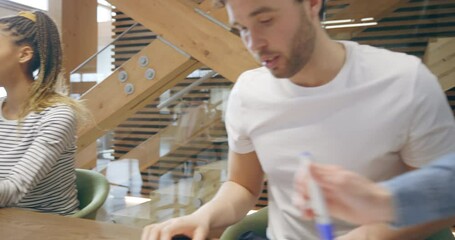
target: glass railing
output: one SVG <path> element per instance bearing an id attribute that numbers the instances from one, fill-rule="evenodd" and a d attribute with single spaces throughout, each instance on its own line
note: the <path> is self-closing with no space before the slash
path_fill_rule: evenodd
<path id="1" fill-rule="evenodd" d="M 128 204 L 126 199 L 119 197 L 117 206 L 111 206 L 110 220 L 119 223 L 141 226 L 155 222 L 190 213 L 209 200 L 215 193 L 220 185 L 226 178 L 227 136 L 224 124 L 224 112 L 228 95 L 233 83 L 207 70 L 198 70 L 180 83 L 164 93 L 157 99 L 116 128 L 113 132 L 111 145 L 113 150 L 113 156 L 116 160 L 110 161 L 105 170 L 107 178 L 117 186 L 125 195 L 141 197 L 144 202 L 135 204 Z M 138 188 L 138 183 L 143 185 Z"/>
<path id="2" fill-rule="evenodd" d="M 98 214 L 98 219 L 139 226 L 165 220 L 177 216 L 189 214 L 206 202 L 212 197 L 222 182 L 226 180 L 227 137 L 224 125 L 224 112 L 228 95 L 233 83 L 208 70 L 202 69 L 194 72 L 181 82 L 164 93 L 117 127 L 97 140 L 97 163 L 95 170 L 105 174 L 111 185 L 110 195 L 104 207 Z M 82 94 L 90 87 L 106 79 L 114 70 L 156 38 L 154 34 L 140 25 L 131 25 L 131 20 L 122 15 L 121 20 L 115 27 L 115 32 L 121 32 L 112 42 L 71 72 L 72 87 L 86 86 L 76 92 Z"/>
<path id="3" fill-rule="evenodd" d="M 129 22 L 124 24 L 117 24 L 114 30 L 113 40 L 107 45 L 94 54 L 82 63 L 70 73 L 70 91 L 73 98 L 78 98 L 91 88 L 105 80 L 109 76 L 121 65 L 127 61 L 144 47 L 151 43 L 155 39 L 155 35 L 138 23 L 133 22 Z M 105 174 L 108 166 L 114 158 L 113 139 L 113 131 L 111 130 L 96 140 L 96 165 L 95 170 Z M 123 178 L 110 182 L 114 186 L 124 186 L 128 185 L 141 186 L 141 181 L 137 185 L 137 181 L 128 177 L 126 185 Z M 128 42 L 139 37 L 141 44 L 137 44 L 133 47 L 129 47 Z M 131 161 L 126 169 L 133 169 L 135 165 Z M 123 194 L 124 190 L 131 191 L 130 187 L 121 190 L 118 194 Z M 120 166 L 122 163 L 118 163 Z"/>

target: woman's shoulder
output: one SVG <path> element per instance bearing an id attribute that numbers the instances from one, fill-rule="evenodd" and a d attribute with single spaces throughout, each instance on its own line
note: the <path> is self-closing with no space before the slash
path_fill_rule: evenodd
<path id="1" fill-rule="evenodd" d="M 70 106 L 66 104 L 62 104 L 60 103 L 52 106 L 47 107 L 37 114 L 41 115 L 41 117 L 45 119 L 54 118 L 64 118 L 75 119 L 76 115 L 74 109 Z"/>

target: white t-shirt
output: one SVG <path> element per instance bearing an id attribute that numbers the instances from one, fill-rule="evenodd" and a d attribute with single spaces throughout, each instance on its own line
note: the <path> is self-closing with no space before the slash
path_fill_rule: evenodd
<path id="1" fill-rule="evenodd" d="M 283 240 L 318 239 L 313 222 L 302 221 L 299 212 L 292 204 L 294 174 L 299 165 L 297 155 L 304 151 L 309 151 L 317 162 L 337 164 L 377 181 L 388 179 L 405 172 L 405 164 L 418 167 L 455 150 L 455 128 L 453 115 L 446 98 L 435 77 L 416 57 L 350 42 L 341 42 L 346 46 L 347 55 L 345 64 L 336 77 L 327 84 L 317 87 L 302 87 L 294 84 L 288 79 L 275 79 L 265 67 L 244 72 L 239 78 L 232 91 L 228 104 L 226 127 L 228 131 L 230 150 L 239 153 L 246 153 L 256 151 L 262 167 L 268 178 L 269 210 L 268 236 L 272 239 Z M 337 235 L 345 233 L 355 226 L 337 221 L 335 227 Z"/>

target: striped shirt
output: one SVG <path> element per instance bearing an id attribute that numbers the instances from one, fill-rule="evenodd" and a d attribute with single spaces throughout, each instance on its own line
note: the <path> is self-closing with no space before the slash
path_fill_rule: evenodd
<path id="1" fill-rule="evenodd" d="M 79 206 L 75 181 L 76 177 L 74 168 L 76 123 L 75 115 L 71 108 L 65 105 L 58 105 L 46 109 L 38 113 L 30 113 L 20 123 L 16 120 L 8 120 L 4 118 L 0 109 L 0 207 L 16 207 L 51 213 L 66 215 L 74 213 Z M 3 106 L 4 98 L 0 98 L 0 107 Z"/>

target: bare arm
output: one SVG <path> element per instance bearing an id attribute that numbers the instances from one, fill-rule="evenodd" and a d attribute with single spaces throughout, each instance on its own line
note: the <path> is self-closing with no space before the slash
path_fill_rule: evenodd
<path id="1" fill-rule="evenodd" d="M 223 228 L 231 225 L 242 219 L 248 211 L 252 209 L 261 191 L 264 174 L 261 167 L 257 156 L 255 152 L 244 154 L 229 152 L 228 170 L 229 174 L 228 179 L 222 186 L 213 199 L 192 214 L 184 217 L 174 219 L 158 224 L 149 225 L 144 229 L 142 239 L 162 239 L 170 240 L 172 236 L 182 234 L 197 240 L 202 240 L 206 238 L 211 229 Z"/>
<path id="2" fill-rule="evenodd" d="M 228 172 L 228 179 L 222 186 L 213 199 L 193 214 L 202 217 L 210 217 L 210 229 L 230 226 L 243 218 L 254 206 L 262 188 L 263 176 L 264 175 L 255 152 L 244 154 L 238 154 L 231 151 L 229 153 Z"/>

